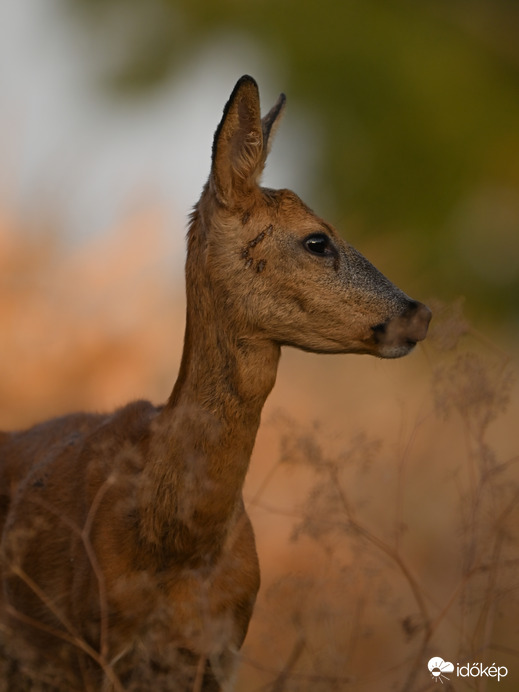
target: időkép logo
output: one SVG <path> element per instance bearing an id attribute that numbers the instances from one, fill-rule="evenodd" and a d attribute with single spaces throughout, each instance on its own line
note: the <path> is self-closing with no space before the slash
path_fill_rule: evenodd
<path id="1" fill-rule="evenodd" d="M 462 664 L 456 663 L 456 669 L 452 662 L 449 662 L 439 657 L 432 657 L 428 663 L 428 668 L 434 681 L 443 683 L 444 680 L 449 680 L 448 674 L 456 672 L 456 676 L 466 678 L 470 677 L 495 678 L 499 681 L 508 674 L 508 669 L 504 666 L 498 666 L 494 663 L 489 666 L 485 666 L 481 663 L 470 663 Z"/>

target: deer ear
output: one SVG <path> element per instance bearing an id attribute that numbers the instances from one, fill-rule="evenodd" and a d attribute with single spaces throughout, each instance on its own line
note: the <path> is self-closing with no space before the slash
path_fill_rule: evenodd
<path id="1" fill-rule="evenodd" d="M 237 83 L 225 107 L 222 119 L 216 131 L 213 144 L 210 184 L 218 200 L 222 205 L 230 207 L 255 186 L 262 171 L 265 158 L 264 153 L 264 136 L 260 114 L 259 91 L 255 80 L 246 74 Z"/>
<path id="2" fill-rule="evenodd" d="M 286 95 L 281 93 L 276 103 L 264 117 L 261 122 L 262 123 L 263 139 L 263 165 L 270 150 L 272 141 L 284 113 L 286 102 Z"/>

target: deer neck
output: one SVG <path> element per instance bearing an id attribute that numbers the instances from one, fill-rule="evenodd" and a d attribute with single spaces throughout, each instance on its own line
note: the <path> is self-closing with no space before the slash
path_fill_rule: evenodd
<path id="1" fill-rule="evenodd" d="M 280 355 L 280 347 L 271 341 L 240 333 L 236 327 L 216 318 L 217 306 L 203 299 L 212 293 L 198 286 L 188 297 L 184 350 L 178 378 L 170 398 L 157 420 L 151 456 L 146 469 L 148 480 L 146 494 L 153 504 L 144 514 L 147 538 L 161 546 L 178 561 L 182 554 L 211 556 L 221 550 L 227 535 L 242 510 L 241 493 L 260 421 L 263 405 L 274 384 Z"/>

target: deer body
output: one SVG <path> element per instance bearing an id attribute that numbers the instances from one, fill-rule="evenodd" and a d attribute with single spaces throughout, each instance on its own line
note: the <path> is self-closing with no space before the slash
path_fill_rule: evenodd
<path id="1" fill-rule="evenodd" d="M 251 77 L 243 77 L 234 88 L 215 136 L 211 174 L 190 221 L 186 267 L 187 312 L 184 351 L 177 381 L 166 405 L 159 407 L 136 401 L 110 415 L 76 414 L 44 423 L 24 432 L 0 434 L 0 516 L 2 532 L 2 630 L 12 633 L 1 643 L 14 689 L 24 689 L 40 675 L 50 690 L 112 689 L 209 690 L 231 688 L 234 657 L 245 637 L 259 584 L 259 569 L 252 529 L 243 505 L 242 489 L 265 401 L 274 384 L 282 345 L 326 353 L 369 353 L 383 357 L 401 357 L 426 335 L 430 314 L 425 306 L 409 299 L 290 191 L 264 189 L 258 185 L 272 135 L 285 105 L 283 96 L 262 120 L 257 87 Z"/>

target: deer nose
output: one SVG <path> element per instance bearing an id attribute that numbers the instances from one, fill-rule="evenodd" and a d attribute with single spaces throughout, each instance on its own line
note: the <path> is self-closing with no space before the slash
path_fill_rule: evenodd
<path id="1" fill-rule="evenodd" d="M 377 347 L 377 355 L 386 358 L 396 358 L 407 354 L 415 346 L 417 342 L 425 339 L 431 317 L 431 312 L 428 307 L 418 301 L 408 300 L 403 311 L 397 316 L 372 328 L 373 337 Z"/>
<path id="2" fill-rule="evenodd" d="M 431 310 L 424 304 L 417 301 L 411 300 L 407 308 L 400 318 L 405 326 L 405 336 L 410 343 L 415 343 L 424 340 L 427 334 L 428 328 L 432 315 Z"/>

